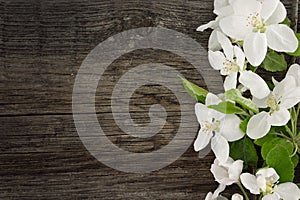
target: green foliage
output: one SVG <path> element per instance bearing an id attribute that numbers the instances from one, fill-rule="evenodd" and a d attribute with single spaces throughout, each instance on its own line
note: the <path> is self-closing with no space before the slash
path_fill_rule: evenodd
<path id="1" fill-rule="evenodd" d="M 300 33 L 296 33 L 296 37 L 297 37 L 299 44 L 298 42 L 298 47 L 296 51 L 291 53 L 287 53 L 288 55 L 293 56 L 300 56 Z"/>
<path id="2" fill-rule="evenodd" d="M 281 24 L 284 24 L 290 27 L 291 25 L 291 21 L 287 16 L 282 23 L 281 21 Z"/>
<path id="3" fill-rule="evenodd" d="M 249 99 L 242 96 L 241 92 L 239 90 L 235 89 L 232 89 L 225 92 L 225 94 L 226 98 L 231 100 L 234 101 L 242 106 L 242 107 L 255 113 L 258 113 L 259 111 L 259 110 L 256 104 Z"/>
<path id="4" fill-rule="evenodd" d="M 291 155 L 293 152 L 294 147 L 292 143 L 286 139 L 277 137 L 275 138 L 274 138 L 269 141 L 264 143 L 261 150 L 261 154 L 264 160 L 265 159 L 266 161 L 267 156 L 272 149 L 277 147 L 279 146 L 283 146 L 281 147 L 285 148 L 289 155 Z"/>
<path id="5" fill-rule="evenodd" d="M 222 102 L 217 105 L 211 105 L 207 107 L 210 108 L 211 108 L 222 113 L 227 114 L 247 114 L 244 110 L 236 106 L 234 103 L 225 101 L 226 102 Z"/>
<path id="6" fill-rule="evenodd" d="M 274 51 L 269 51 L 271 52 L 268 52 L 264 60 L 261 65 L 265 70 L 273 72 L 283 71 L 287 69 L 287 63 L 283 54 L 280 54 Z"/>
<path id="7" fill-rule="evenodd" d="M 295 173 L 294 169 L 294 165 L 290 157 L 290 154 L 286 148 L 280 145 L 276 145 L 275 147 L 270 150 L 266 158 L 266 162 L 268 166 L 274 168 L 280 177 L 280 182 L 292 182 L 294 178 L 294 173 Z"/>
<path id="8" fill-rule="evenodd" d="M 296 153 L 292 158 L 291 156 L 291 159 L 294 165 L 294 168 L 296 168 L 299 162 L 299 157 Z"/>
<path id="9" fill-rule="evenodd" d="M 255 140 L 254 143 L 259 146 L 263 146 L 266 142 L 268 142 L 277 137 L 277 136 L 273 134 L 273 133 L 276 131 L 272 128 L 267 135 L 262 138 L 258 139 Z"/>
<path id="10" fill-rule="evenodd" d="M 208 91 L 198 86 L 182 77 L 180 77 L 184 87 L 188 94 L 198 101 L 198 102 L 205 103 L 206 96 L 208 93 Z"/>
<path id="11" fill-rule="evenodd" d="M 247 128 L 248 123 L 251 117 L 249 116 L 247 117 L 241 122 L 240 126 L 239 126 L 242 131 L 246 134 Z"/>
<path id="12" fill-rule="evenodd" d="M 250 166 L 255 167 L 257 166 L 258 158 L 257 152 L 253 143 L 248 137 L 244 137 L 243 139 L 236 141 L 230 144 L 230 155 L 234 160 L 238 160 L 239 159 L 244 161 L 244 169 L 247 169 L 249 165 Z"/>

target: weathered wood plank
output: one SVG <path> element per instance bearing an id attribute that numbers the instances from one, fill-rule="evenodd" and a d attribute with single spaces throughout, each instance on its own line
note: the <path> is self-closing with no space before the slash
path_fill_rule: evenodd
<path id="1" fill-rule="evenodd" d="M 129 0 L 121 1 L 61 0 L 57 1 L 21 0 L 8 1 L 2 0 L 0 4 L 0 141 L 0 199 L 7 199 L 174 199 L 203 199 L 206 193 L 215 189 L 216 185 L 209 170 L 213 158 L 211 154 L 200 160 L 191 147 L 175 162 L 164 169 L 147 174 L 134 174 L 119 172 L 104 165 L 91 156 L 81 142 L 76 131 L 72 116 L 72 90 L 76 75 L 81 63 L 90 51 L 99 43 L 111 36 L 126 30 L 148 26 L 163 27 L 179 31 L 193 38 L 206 48 L 209 31 L 198 33 L 194 30 L 197 26 L 213 19 L 212 8 L 213 0 L 185 1 L 163 1 Z M 100 81 L 96 96 L 96 109 L 99 121 L 107 136 L 121 148 L 135 152 L 148 152 L 166 145 L 174 136 L 179 125 L 180 116 L 178 103 L 172 92 L 162 87 L 153 86 L 140 88 L 132 97 L 130 107 L 134 122 L 145 124 L 149 122 L 148 112 L 150 104 L 159 103 L 165 106 L 168 113 L 167 123 L 161 132 L 149 139 L 140 139 L 131 137 L 124 133 L 116 126 L 111 113 L 110 103 L 112 90 L 118 79 L 128 70 L 146 62 L 158 62 L 173 67 L 189 79 L 206 88 L 203 78 L 186 60 L 169 52 L 147 49 L 126 54 L 115 61 L 108 69 Z M 207 70 L 205 76 L 213 80 L 215 74 Z M 290 10 L 291 0 L 285 0 L 285 4 Z M 206 55 L 203 55 L 203 65 L 207 64 Z M 217 91 L 222 89 L 216 85 L 211 85 Z M 296 180 L 300 180 L 299 173 Z M 192 128 L 190 131 L 198 132 Z M 233 188 L 229 193 L 237 189 Z"/>

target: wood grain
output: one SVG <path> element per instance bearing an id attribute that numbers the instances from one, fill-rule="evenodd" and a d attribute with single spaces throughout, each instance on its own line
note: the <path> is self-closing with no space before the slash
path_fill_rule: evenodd
<path id="1" fill-rule="evenodd" d="M 204 199 L 206 193 L 215 189 L 217 185 L 209 171 L 213 157 L 212 153 L 200 160 L 191 146 L 176 162 L 163 169 L 146 174 L 135 174 L 120 172 L 103 165 L 90 155 L 81 142 L 76 131 L 72 115 L 72 91 L 77 72 L 83 60 L 94 47 L 109 37 L 126 30 L 149 26 L 169 28 L 185 34 L 193 38 L 206 48 L 209 32 L 199 33 L 195 31 L 196 27 L 213 19 L 213 0 L 181 0 L 177 1 L 169 0 L 164 1 L 130 0 L 99 1 L 93 0 L 60 0 L 56 1 L 46 0 L 0 0 L 0 142 L 0 199 L 7 199 L 123 199 Z M 147 49 L 129 53 L 116 60 L 106 71 L 99 84 L 106 87 L 98 87 L 96 95 L 96 108 L 98 119 L 109 138 L 122 148 L 134 152 L 148 152 L 166 145 L 172 139 L 178 128 L 180 114 L 178 103 L 172 92 L 162 86 L 144 86 L 133 94 L 130 105 L 133 120 L 138 123 L 149 123 L 148 110 L 153 103 L 160 103 L 165 106 L 168 113 L 168 121 L 164 129 L 153 138 L 146 140 L 129 137 L 117 128 L 112 117 L 110 106 L 111 92 L 119 77 L 131 68 L 146 62 L 157 62 L 176 68 L 186 77 L 201 86 L 206 87 L 203 78 L 188 62 L 176 55 L 163 51 Z M 284 4 L 291 10 L 292 0 L 285 0 Z M 232 193 L 238 189 L 231 187 L 224 195 Z M 296 180 L 300 181 L 299 169 Z M 222 89 L 215 86 L 216 91 Z M 279 79 L 283 75 L 278 74 Z M 269 78 L 269 74 L 264 75 Z"/>

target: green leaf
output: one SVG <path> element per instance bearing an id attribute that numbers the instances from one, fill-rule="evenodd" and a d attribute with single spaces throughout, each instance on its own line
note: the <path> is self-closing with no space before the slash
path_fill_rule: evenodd
<path id="1" fill-rule="evenodd" d="M 290 155 L 288 151 L 282 146 L 276 146 L 269 152 L 266 158 L 266 162 L 268 166 L 274 168 L 280 177 L 280 182 L 293 182 L 294 176 L 294 165 L 289 155 Z"/>
<path id="2" fill-rule="evenodd" d="M 265 70 L 273 72 L 283 71 L 287 69 L 287 63 L 283 54 L 280 54 L 274 51 L 269 51 L 271 52 L 268 52 L 264 60 L 261 65 Z"/>
<path id="3" fill-rule="evenodd" d="M 252 141 L 248 137 L 244 137 L 243 139 L 236 141 L 230 144 L 230 155 L 234 160 L 238 160 L 239 159 L 244 161 L 244 169 L 247 169 L 249 165 L 250 166 L 255 167 L 257 166 L 258 158 L 258 156 L 254 145 Z"/>
<path id="4" fill-rule="evenodd" d="M 275 133 L 275 131 L 272 127 L 271 129 L 267 135 L 262 138 L 258 139 L 255 140 L 254 143 L 259 146 L 263 146 L 264 144 L 264 143 L 268 142 L 277 137 L 277 136 L 272 133 Z"/>
<path id="5" fill-rule="evenodd" d="M 274 138 L 269 141 L 264 143 L 261 150 L 261 154 L 264 160 L 265 159 L 266 161 L 266 158 L 270 151 L 274 148 L 279 147 L 277 146 L 281 146 L 284 147 L 290 156 L 293 152 L 294 147 L 292 143 L 286 139 L 277 137 L 275 138 Z"/>
<path id="6" fill-rule="evenodd" d="M 283 21 L 279 24 L 284 24 L 290 27 L 291 25 L 291 20 L 287 17 L 283 20 L 285 21 Z"/>
<path id="7" fill-rule="evenodd" d="M 251 117 L 249 116 L 250 117 L 246 117 L 240 124 L 240 126 L 239 126 L 242 131 L 246 134 L 247 128 L 248 123 Z"/>
<path id="8" fill-rule="evenodd" d="M 188 94 L 190 95 L 198 101 L 198 102 L 205 103 L 206 96 L 208 93 L 208 91 L 198 86 L 182 77 L 180 77 L 184 87 Z"/>
<path id="9" fill-rule="evenodd" d="M 297 33 L 295 34 L 298 40 L 299 41 L 297 50 L 296 51 L 291 53 L 287 53 L 288 55 L 293 56 L 300 56 L 300 33 Z"/>
<path id="10" fill-rule="evenodd" d="M 275 148 L 282 145 L 283 149 L 284 147 L 290 156 L 293 152 L 294 147 L 292 143 L 286 139 L 277 137 L 275 138 L 274 138 L 268 142 L 265 142 L 262 147 L 261 150 L 261 155 L 265 161 L 270 151 Z"/>
<path id="11" fill-rule="evenodd" d="M 242 107 L 247 109 L 255 113 L 258 113 L 259 111 L 259 110 L 256 104 L 249 99 L 242 96 L 241 92 L 239 90 L 235 89 L 232 89 L 225 92 L 225 94 L 226 98 L 231 100 L 234 101 L 242 106 Z"/>
<path id="12" fill-rule="evenodd" d="M 236 106 L 234 103 L 225 101 L 226 102 L 222 102 L 217 105 L 211 105 L 207 107 L 210 108 L 211 108 L 222 113 L 227 114 L 247 114 L 244 110 Z"/>
<path id="13" fill-rule="evenodd" d="M 299 157 L 296 153 L 292 158 L 291 156 L 292 163 L 293 161 L 294 168 L 296 168 L 299 162 Z"/>

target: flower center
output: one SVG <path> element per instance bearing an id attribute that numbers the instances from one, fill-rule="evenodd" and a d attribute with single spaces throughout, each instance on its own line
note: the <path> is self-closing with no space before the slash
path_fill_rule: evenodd
<path id="1" fill-rule="evenodd" d="M 253 31 L 256 32 L 264 33 L 266 30 L 266 25 L 262 20 L 259 14 L 260 13 L 256 13 L 254 14 L 250 14 L 247 18 L 248 23 L 247 26 L 249 26 L 253 27 Z"/>
<path id="2" fill-rule="evenodd" d="M 280 98 L 276 98 L 273 94 L 267 101 L 267 104 L 270 109 L 270 114 L 272 114 L 276 111 L 279 111 L 280 107 Z"/>
<path id="3" fill-rule="evenodd" d="M 272 194 L 274 192 L 273 187 L 274 185 L 270 183 L 267 183 L 266 188 L 266 193 L 268 194 Z"/>
<path id="4" fill-rule="evenodd" d="M 223 62 L 224 70 L 227 75 L 231 73 L 229 72 L 237 72 L 239 71 L 239 67 L 236 62 L 235 59 L 233 62 L 227 59 Z"/>
<path id="5" fill-rule="evenodd" d="M 216 120 L 213 120 L 213 122 L 210 122 L 206 120 L 205 122 L 204 120 L 204 124 L 203 131 L 207 133 L 214 132 L 212 131 L 219 132 L 220 130 L 220 121 Z"/>

